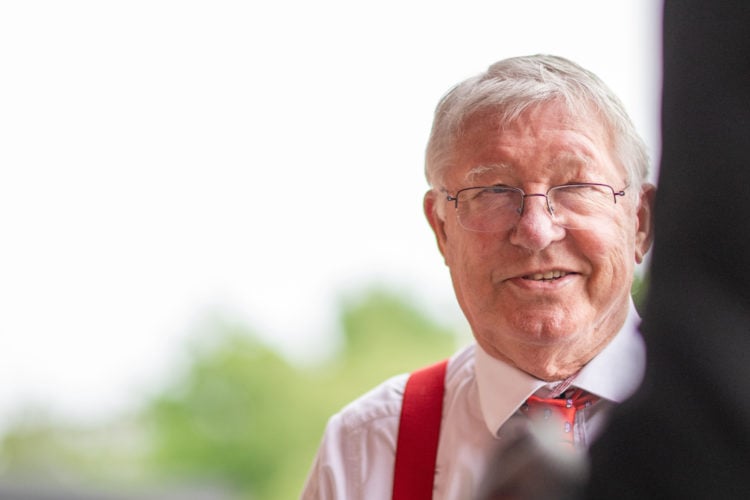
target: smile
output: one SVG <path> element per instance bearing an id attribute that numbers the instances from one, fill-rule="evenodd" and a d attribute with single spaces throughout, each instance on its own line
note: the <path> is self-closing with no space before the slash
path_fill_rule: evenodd
<path id="1" fill-rule="evenodd" d="M 548 271 L 544 273 L 538 273 L 522 276 L 522 278 L 526 280 L 541 281 L 549 281 L 558 279 L 565 276 L 570 273 L 563 271 L 555 270 L 553 271 Z"/>

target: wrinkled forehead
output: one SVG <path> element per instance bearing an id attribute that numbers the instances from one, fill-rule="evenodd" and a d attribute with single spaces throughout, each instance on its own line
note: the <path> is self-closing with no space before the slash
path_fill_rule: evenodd
<path id="1" fill-rule="evenodd" d="M 549 159 L 545 166 L 550 172 L 563 172 L 567 175 L 581 179 L 585 179 L 591 175 L 592 171 L 596 169 L 597 161 L 584 151 L 562 151 Z M 518 175 L 519 166 L 509 162 L 492 162 L 490 163 L 482 163 L 471 166 L 460 177 L 464 183 L 474 185 L 483 185 L 492 184 L 495 179 L 512 177 Z"/>
<path id="2" fill-rule="evenodd" d="M 451 159 L 445 173 L 446 177 L 477 185 L 483 179 L 490 180 L 495 177 L 516 174 L 526 166 L 514 163 L 512 153 L 506 157 L 495 152 L 505 149 L 511 150 L 516 146 L 512 138 L 532 138 L 530 142 L 534 145 L 536 133 L 545 128 L 568 133 L 567 139 L 557 141 L 555 148 L 542 141 L 542 147 L 549 147 L 543 158 L 543 164 L 537 166 L 550 173 L 563 173 L 584 180 L 604 164 L 624 174 L 624 170 L 615 159 L 614 135 L 601 115 L 590 109 L 581 109 L 576 113 L 563 103 L 553 101 L 535 104 L 524 109 L 516 116 L 510 116 L 502 110 L 486 109 L 478 111 L 464 120 L 461 131 L 456 135 L 451 150 Z"/>

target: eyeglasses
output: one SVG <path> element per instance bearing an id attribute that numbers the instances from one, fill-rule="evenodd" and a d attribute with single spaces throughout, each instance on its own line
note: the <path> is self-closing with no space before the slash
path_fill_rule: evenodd
<path id="1" fill-rule="evenodd" d="M 613 215 L 618 196 L 625 196 L 625 190 L 616 191 L 610 185 L 595 183 L 576 183 L 550 187 L 546 193 L 526 193 L 520 188 L 502 185 L 465 188 L 457 191 L 454 197 L 447 193 L 447 200 L 454 202 L 459 223 L 467 230 L 485 232 L 505 231 L 515 225 L 523 213 L 525 199 L 529 197 L 545 197 L 548 212 L 555 223 L 568 229 L 579 229 L 590 228 L 595 220 Z"/>

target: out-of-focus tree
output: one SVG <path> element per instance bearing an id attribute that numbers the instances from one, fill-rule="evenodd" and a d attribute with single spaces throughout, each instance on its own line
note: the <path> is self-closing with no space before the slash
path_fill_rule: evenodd
<path id="1" fill-rule="evenodd" d="M 66 491 L 75 498 L 76 492 L 93 491 L 104 493 L 112 491 L 122 492 L 132 486 L 136 489 L 150 475 L 144 463 L 150 448 L 141 424 L 137 417 L 121 415 L 110 421 L 84 424 L 67 421 L 40 407 L 26 407 L 11 418 L 6 431 L 0 440 L 0 481 L 4 484 L 32 485 L 52 488 L 62 496 Z"/>
<path id="2" fill-rule="evenodd" d="M 284 360 L 236 326 L 218 330 L 210 346 L 196 349 L 185 372 L 148 405 L 144 415 L 153 440 L 152 465 L 157 472 L 164 474 L 172 480 L 216 483 L 251 493 L 258 498 L 272 498 L 276 474 L 289 474 L 288 467 L 293 461 L 294 450 L 299 448 L 303 433 L 294 427 L 299 413 L 293 411 L 302 392 L 303 378 Z"/>
<path id="3" fill-rule="evenodd" d="M 384 377 L 416 369 L 428 363 L 433 363 L 450 354 L 455 350 L 457 342 L 456 332 L 439 324 L 412 306 L 412 302 L 383 289 L 373 288 L 362 294 L 357 294 L 343 299 L 341 320 L 344 339 L 342 352 L 338 359 L 338 370 L 352 377 L 357 377 L 355 391 L 382 381 Z M 337 376 L 337 380 L 348 380 L 346 376 Z"/>
<path id="4" fill-rule="evenodd" d="M 296 498 L 319 442 L 327 418 L 344 404 L 386 377 L 415 368 L 448 355 L 455 349 L 456 335 L 431 320 L 402 297 L 377 288 L 342 301 L 341 323 L 343 335 L 340 350 L 327 362 L 315 367 L 296 368 L 255 340 L 240 326 L 223 323 L 194 347 L 185 369 L 147 408 L 146 414 L 154 439 L 154 466 L 174 478 L 197 479 L 233 487 L 249 498 Z"/>

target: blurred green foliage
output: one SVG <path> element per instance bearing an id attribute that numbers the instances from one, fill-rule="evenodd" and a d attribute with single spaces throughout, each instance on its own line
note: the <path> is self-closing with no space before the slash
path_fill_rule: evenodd
<path id="1" fill-rule="evenodd" d="M 634 280 L 631 288 L 631 292 L 636 308 L 642 316 L 646 301 L 649 285 L 649 275 L 648 271 L 641 273 L 636 273 L 634 276 Z"/>
<path id="2" fill-rule="evenodd" d="M 446 327 L 436 323 L 403 296 L 381 289 L 371 289 L 342 299 L 340 316 L 342 336 L 339 350 L 327 360 L 314 366 L 295 366 L 263 344 L 244 326 L 216 318 L 208 323 L 190 341 L 184 362 L 157 394 L 146 402 L 137 414 L 98 426 L 71 426 L 49 419 L 22 418 L 4 435 L 0 452 L 0 465 L 3 476 L 44 478 L 86 486 L 107 484 L 116 488 L 150 483 L 211 486 L 244 499 L 278 499 L 298 497 L 328 417 L 351 400 L 388 377 L 423 366 L 447 356 L 456 349 L 458 337 Z"/>
<path id="3" fill-rule="evenodd" d="M 347 402 L 386 378 L 449 355 L 456 348 L 456 337 L 447 329 L 436 324 L 402 298 L 381 290 L 372 290 L 364 295 L 342 301 L 341 320 L 344 339 L 336 356 L 317 367 L 297 368 L 256 341 L 239 325 L 223 325 L 208 344 L 195 348 L 186 372 L 148 407 L 147 416 L 155 446 L 153 458 L 156 469 L 183 478 L 200 478 L 227 484 L 253 498 L 297 498 L 328 418 Z"/>

